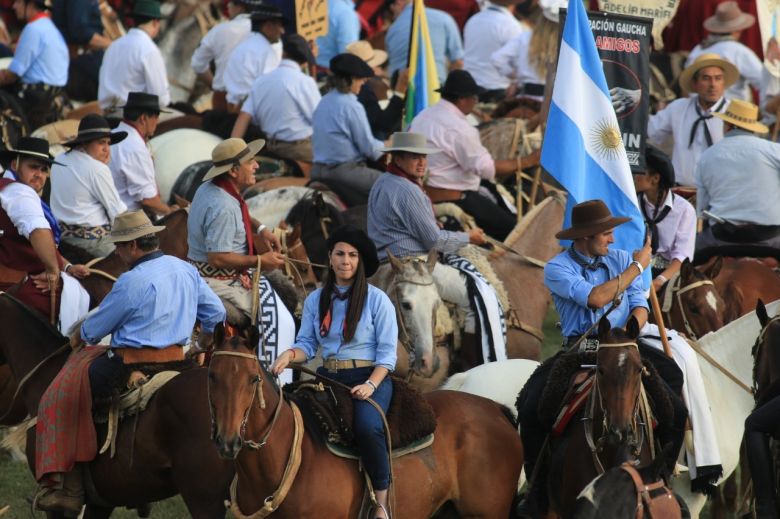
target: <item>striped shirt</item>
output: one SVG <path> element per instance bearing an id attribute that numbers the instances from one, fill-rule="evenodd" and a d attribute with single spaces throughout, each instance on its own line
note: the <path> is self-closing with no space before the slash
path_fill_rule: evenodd
<path id="1" fill-rule="evenodd" d="M 388 250 L 398 257 L 419 256 L 428 254 L 432 248 L 442 252 L 454 252 L 469 243 L 468 233 L 462 232 L 453 232 L 440 229 L 433 214 L 430 201 L 422 190 L 409 180 L 386 172 L 376 181 L 369 194 L 367 222 L 367 232 L 376 245 L 380 259 L 386 259 Z"/>

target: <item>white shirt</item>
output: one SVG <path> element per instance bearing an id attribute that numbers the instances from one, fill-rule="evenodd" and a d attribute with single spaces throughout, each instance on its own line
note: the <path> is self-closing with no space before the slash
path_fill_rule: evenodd
<path id="1" fill-rule="evenodd" d="M 672 163 L 674 167 L 677 183 L 686 186 L 691 186 L 695 185 L 694 171 L 699 158 L 704 151 L 709 147 L 706 140 L 703 126 L 706 124 L 714 145 L 723 138 L 723 120 L 714 117 L 701 122 L 697 127 L 692 144 L 689 148 L 690 133 L 695 121 L 699 118 L 696 109 L 698 98 L 697 94 L 692 94 L 688 97 L 675 100 L 662 110 L 649 118 L 647 134 L 649 142 L 664 149 L 668 139 L 673 139 Z M 719 112 L 725 112 L 729 102 L 722 103 L 723 97 L 714 104 L 713 108 L 721 106 Z M 710 112 L 705 110 L 699 106 L 701 112 Z"/>
<path id="2" fill-rule="evenodd" d="M 105 52 L 99 75 L 98 102 L 103 109 L 113 106 L 121 106 L 125 104 L 129 92 L 134 91 L 158 95 L 161 108 L 170 104 L 170 95 L 165 64 L 160 50 L 146 32 L 134 27 L 125 35 L 113 42 Z"/>
<path id="3" fill-rule="evenodd" d="M 34 229 L 52 229 L 44 215 L 40 198 L 34 189 L 18 181 L 10 184 L 0 191 L 0 204 L 19 233 L 28 240 Z M 11 174 L 6 172 L 3 178 L 14 178 Z"/>
<path id="4" fill-rule="evenodd" d="M 254 80 L 278 67 L 281 61 L 282 47 L 280 41 L 272 45 L 264 35 L 256 32 L 252 32 L 237 45 L 229 57 L 223 78 L 227 94 L 226 98 L 229 103 L 238 104 L 244 101 L 250 92 Z"/>
<path id="5" fill-rule="evenodd" d="M 235 48 L 251 31 L 251 22 L 249 14 L 241 13 L 233 19 L 215 26 L 206 34 L 193 54 L 191 61 L 191 67 L 198 74 L 205 73 L 209 68 L 210 63 L 214 60 L 215 70 L 212 85 L 212 89 L 216 91 L 225 91 L 224 72 L 231 53 Z"/>
<path id="6" fill-rule="evenodd" d="M 464 67 L 474 78 L 480 86 L 489 90 L 505 89 L 510 85 L 510 81 L 506 75 L 501 73 L 491 62 L 491 55 L 512 39 L 528 29 L 523 26 L 506 7 L 490 4 L 487 8 L 471 17 L 467 22 L 464 29 Z"/>
<path id="7" fill-rule="evenodd" d="M 530 41 L 534 31 L 527 30 L 522 32 L 502 46 L 502 47 L 491 54 L 490 61 L 493 66 L 502 76 L 514 79 L 519 86 L 527 83 L 544 85 L 546 80 L 538 75 L 535 67 L 529 60 L 529 55 Z M 537 99 L 541 99 L 544 97 L 534 96 L 529 96 Z"/>
<path id="8" fill-rule="evenodd" d="M 63 165 L 54 164 L 51 173 L 51 187 L 50 204 L 52 211 L 59 222 L 71 225 L 78 225 L 84 227 L 92 227 L 110 225 L 116 216 L 128 209 L 120 199 L 113 181 L 109 167 L 83 151 L 75 149 L 58 155 L 56 161 Z"/>
<path id="9" fill-rule="evenodd" d="M 753 102 L 752 93 L 749 87 L 748 83 L 758 90 L 761 86 L 761 76 L 763 65 L 761 61 L 751 49 L 738 41 L 727 39 L 723 39 L 703 49 L 700 43 L 691 52 L 685 62 L 685 67 L 691 65 L 696 58 L 702 54 L 709 53 L 717 54 L 734 65 L 740 73 L 740 78 L 730 87 L 725 91 L 725 96 L 730 99 L 739 99 Z"/>
<path id="10" fill-rule="evenodd" d="M 128 137 L 116 145 L 112 146 L 109 166 L 117 191 L 122 202 L 127 206 L 127 210 L 134 211 L 142 208 L 140 200 L 156 197 L 159 193 L 155 178 L 155 171 L 151 153 L 146 143 L 137 130 L 123 121 L 117 126 L 116 131 L 124 131 L 128 132 Z"/>
<path id="11" fill-rule="evenodd" d="M 312 135 L 313 113 L 321 98 L 316 82 L 302 72 L 299 64 L 291 60 L 283 59 L 278 68 L 256 79 L 247 99 L 243 104 L 242 111 L 252 115 L 252 122 L 271 138 L 288 142 L 302 140 Z"/>

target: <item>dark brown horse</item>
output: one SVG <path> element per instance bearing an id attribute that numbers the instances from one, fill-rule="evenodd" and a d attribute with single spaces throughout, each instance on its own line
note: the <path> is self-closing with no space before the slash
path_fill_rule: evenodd
<path id="1" fill-rule="evenodd" d="M 609 321 L 603 317 L 599 324 L 599 342 L 595 380 L 581 421 L 575 417 L 559 439 L 552 442 L 548 485 L 552 511 L 563 517 L 569 517 L 573 512 L 577 497 L 590 481 L 607 469 L 632 459 L 639 459 L 643 464 L 651 461 L 649 441 L 641 423 L 640 406 L 640 389 L 645 371 L 636 341 L 639 333 L 638 322 L 631 316 L 625 330 L 617 328 L 611 329 Z"/>
<path id="2" fill-rule="evenodd" d="M 303 427 L 298 408 L 282 398 L 269 373 L 260 365 L 254 352 L 254 338 L 231 337 L 226 339 L 219 327 L 215 332 L 216 349 L 209 368 L 209 395 L 216 443 L 221 455 L 235 459 L 237 472 L 236 503 L 242 514 L 251 514 L 263 507 L 265 499 L 283 485 L 289 489 L 273 516 L 281 518 L 316 517 L 338 518 L 357 517 L 365 483 L 357 462 L 333 456 L 323 443 Z M 487 399 L 464 393 L 449 391 L 434 391 L 424 395 L 436 413 L 437 426 L 433 446 L 394 460 L 393 471 L 394 516 L 407 519 L 428 518 L 442 510 L 461 517 L 508 518 L 516 490 L 522 459 L 522 449 L 516 429 L 505 413 L 506 409 Z M 288 472 L 286 466 L 295 468 Z"/>
<path id="3" fill-rule="evenodd" d="M 89 464 L 89 473 L 98 496 L 89 491 L 87 497 L 88 508 L 87 517 L 108 517 L 114 507 L 133 507 L 181 494 L 191 516 L 203 518 L 224 517 L 228 485 L 234 473 L 232 464 L 219 459 L 209 436 L 209 424 L 206 369 L 193 369 L 182 373 L 167 384 L 154 396 L 135 424 L 133 418 L 121 422 L 117 437 L 116 456 L 110 460 L 108 453 L 99 456 Z M 10 297 L 0 295 L 0 363 L 7 363 L 18 380 L 32 373 L 19 394 L 29 414 L 35 416 L 42 395 L 67 359 L 69 349 L 54 353 L 68 341 L 46 322 Z M 36 429 L 31 429 L 28 438 L 28 462 L 33 466 Z M 110 507 L 95 505 L 97 496 Z M 36 365 L 48 358 L 37 370 Z"/>
<path id="4" fill-rule="evenodd" d="M 753 350 L 754 362 L 754 384 L 757 407 L 779 394 L 780 386 L 780 316 L 770 317 L 762 300 L 759 299 L 756 306 L 756 313 L 762 328 Z"/>

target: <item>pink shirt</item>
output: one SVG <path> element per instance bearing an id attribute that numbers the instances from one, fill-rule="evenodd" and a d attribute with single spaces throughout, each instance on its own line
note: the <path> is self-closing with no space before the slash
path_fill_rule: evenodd
<path id="1" fill-rule="evenodd" d="M 492 180 L 495 175 L 495 163 L 489 152 L 481 143 L 478 130 L 467 121 L 465 115 L 453 104 L 443 99 L 436 104 L 424 110 L 414 118 L 408 131 L 425 135 L 429 145 L 442 151 L 428 156 L 429 173 L 427 184 L 432 187 L 465 191 L 476 191 L 479 187 L 481 179 Z"/>
<path id="2" fill-rule="evenodd" d="M 658 225 L 658 234 L 659 239 L 657 255 L 668 261 L 676 259 L 682 261 L 686 258 L 693 260 L 696 231 L 696 213 L 692 205 L 685 199 L 678 195 L 674 195 L 669 191 L 663 205 L 671 206 L 671 210 L 667 215 Z M 646 197 L 644 203 L 647 214 L 652 217 L 655 207 Z"/>

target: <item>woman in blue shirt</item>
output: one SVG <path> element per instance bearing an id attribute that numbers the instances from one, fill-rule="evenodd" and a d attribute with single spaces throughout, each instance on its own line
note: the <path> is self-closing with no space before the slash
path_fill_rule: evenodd
<path id="1" fill-rule="evenodd" d="M 364 466 L 371 479 L 379 506 L 375 518 L 387 518 L 387 491 L 390 480 L 389 462 L 383 421 L 377 410 L 365 400 L 371 398 L 387 413 L 392 395 L 392 382 L 388 374 L 395 368 L 398 331 L 394 307 L 384 292 L 368 283 L 367 279 L 376 272 L 379 263 L 375 246 L 363 231 L 351 225 L 345 225 L 336 230 L 328 239 L 329 267 L 323 287 L 311 293 L 305 301 L 301 327 L 295 345 L 278 357 L 271 369 L 277 376 L 292 362 L 303 362 L 315 356 L 318 348 L 322 347 L 323 366 L 317 372 L 349 386 L 355 402 L 353 427 L 358 448 Z"/>

